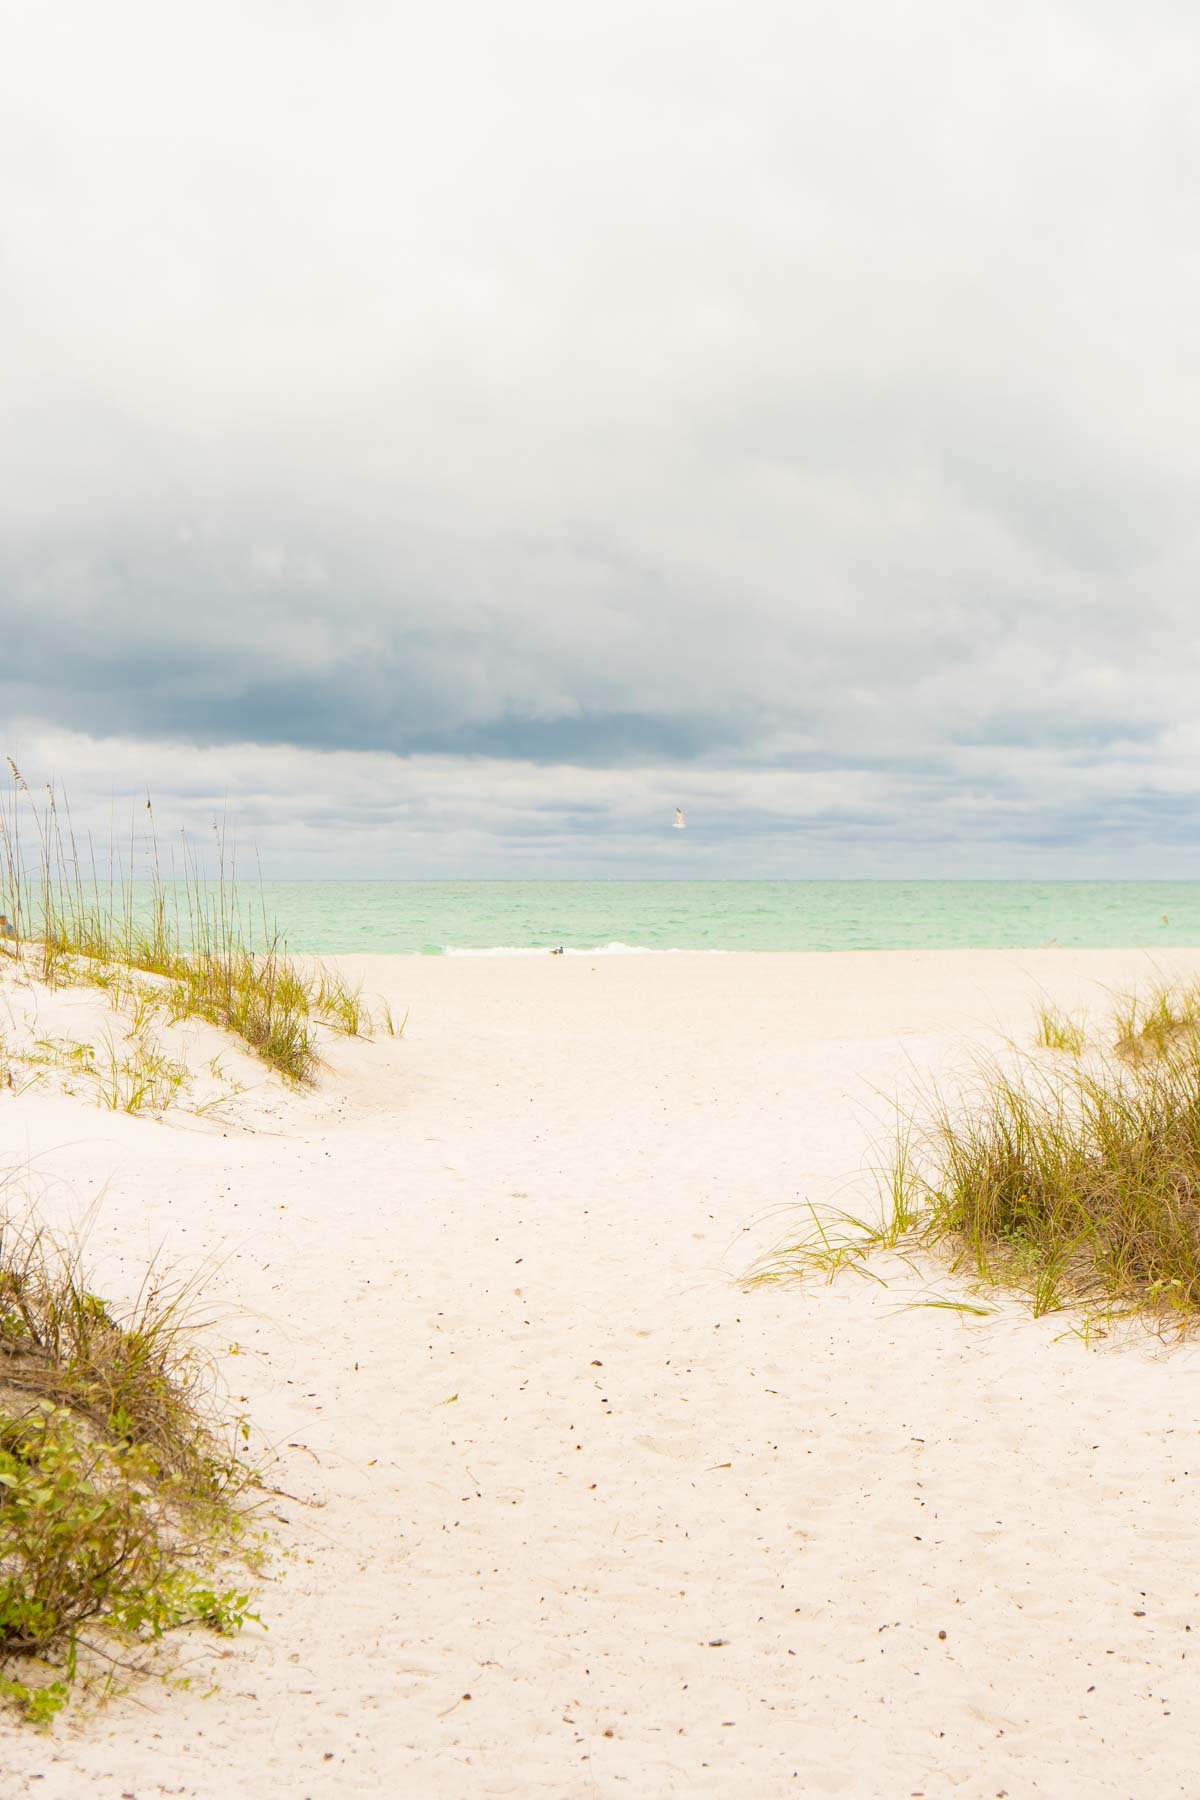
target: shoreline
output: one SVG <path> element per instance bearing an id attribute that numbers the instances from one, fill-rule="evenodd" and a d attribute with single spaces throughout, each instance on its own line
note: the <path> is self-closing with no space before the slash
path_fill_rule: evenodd
<path id="1" fill-rule="evenodd" d="M 770 949 L 622 946 L 604 946 L 590 949 L 565 946 L 566 954 L 576 957 L 636 956 L 665 957 L 693 956 L 698 958 L 738 956 L 756 959 L 764 958 L 893 957 L 1048 954 L 1110 956 L 1148 956 L 1157 948 L 1151 944 L 1092 945 L 1027 944 L 1023 945 L 932 945 L 888 947 L 840 947 L 824 949 Z M 293 951 L 298 958 L 340 963 L 359 957 L 392 958 L 411 962 L 552 956 L 555 948 L 495 946 L 483 949 L 453 948 L 436 952 L 420 951 L 358 950 L 321 952 Z M 1157 947 L 1166 956 L 1200 956 L 1200 945 L 1174 944 Z"/>
<path id="2" fill-rule="evenodd" d="M 1100 945 L 1065 945 L 1057 943 L 986 945 L 920 945 L 783 949 L 773 947 L 761 949 L 678 946 L 665 947 L 618 943 L 585 948 L 564 943 L 560 952 L 555 946 L 491 946 L 482 948 L 450 946 L 434 950 L 400 950 L 356 949 L 333 951 L 290 951 L 298 960 L 339 964 L 361 958 L 381 958 L 417 962 L 504 960 L 530 960 L 559 955 L 571 959 L 592 958 L 606 960 L 694 957 L 797 958 L 947 956 L 1065 954 L 1105 956 L 1187 957 L 1200 954 L 1200 944 L 1138 944 Z"/>

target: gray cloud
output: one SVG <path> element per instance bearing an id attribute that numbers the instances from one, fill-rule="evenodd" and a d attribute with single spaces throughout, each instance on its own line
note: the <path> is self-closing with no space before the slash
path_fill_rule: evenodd
<path id="1" fill-rule="evenodd" d="M 1197 756 L 1185 733 L 1195 696 L 1200 272 L 1194 215 L 1200 132 L 1190 90 L 1200 28 L 1183 5 L 963 4 L 717 7 L 674 0 L 447 5 L 419 18 L 370 0 L 337 18 L 325 5 L 211 4 L 122 0 L 116 8 L 23 18 L 0 112 L 0 359 L 8 420 L 0 458 L 0 723 L 15 742 L 146 743 L 182 779 L 174 745 L 258 763 L 290 748 L 297 782 L 324 792 L 311 756 L 356 753 L 377 785 L 460 763 L 479 809 L 469 826 L 444 772 L 427 826 L 463 867 L 544 854 L 557 869 L 647 854 L 638 827 L 595 804 L 559 810 L 565 769 L 612 770 L 655 808 L 686 784 L 718 783 L 722 843 L 772 867 L 800 829 L 839 851 L 920 868 L 921 847 L 967 842 L 1091 856 L 1116 831 L 1147 861 L 1180 853 Z M 303 798 L 277 781 L 270 802 L 290 819 L 279 853 L 308 867 Z M 504 767 L 537 789 L 515 805 Z"/>

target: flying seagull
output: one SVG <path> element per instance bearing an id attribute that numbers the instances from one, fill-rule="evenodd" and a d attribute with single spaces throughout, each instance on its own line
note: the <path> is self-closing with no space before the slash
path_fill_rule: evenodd
<path id="1" fill-rule="evenodd" d="M 673 828 L 680 830 L 686 829 L 686 821 L 682 809 L 676 808 L 673 824 Z"/>

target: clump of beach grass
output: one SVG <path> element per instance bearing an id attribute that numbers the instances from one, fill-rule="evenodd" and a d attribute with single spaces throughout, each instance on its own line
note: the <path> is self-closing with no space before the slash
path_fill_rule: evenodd
<path id="1" fill-rule="evenodd" d="M 1084 1025 L 1056 1006 L 1045 1004 L 1038 1009 L 1038 1023 L 1035 1041 L 1037 1046 L 1078 1056 L 1083 1052 L 1086 1042 L 1086 1029 Z"/>
<path id="2" fill-rule="evenodd" d="M 277 932 L 263 918 L 257 946 L 239 896 L 232 856 L 228 856 L 222 826 L 215 824 L 216 868 L 207 875 L 193 847 L 183 840 L 179 866 L 161 861 L 151 803 L 146 801 L 144 827 L 121 852 L 112 839 L 100 856 L 88 839 L 86 867 L 65 802 L 52 787 L 39 803 L 10 757 L 12 788 L 0 811 L 0 907 L 14 936 L 5 943 L 9 953 L 30 958 L 33 970 L 46 984 L 84 983 L 128 994 L 132 972 L 158 981 L 135 990 L 141 1004 L 162 1005 L 173 1020 L 196 1016 L 238 1036 L 270 1067 L 298 1083 L 312 1080 L 318 1061 L 313 1028 L 316 996 L 314 985 L 289 958 Z M 328 998 L 343 1030 L 357 1008 L 351 989 L 334 984 Z M 136 884 L 132 872 L 140 856 L 146 864 L 146 875 Z M 358 1002 L 356 1030 L 362 1028 L 364 1010 Z"/>
<path id="3" fill-rule="evenodd" d="M 238 1452 L 250 1435 L 244 1419 L 225 1421 L 215 1400 L 210 1363 L 203 1353 L 195 1284 L 169 1282 L 152 1269 L 131 1305 L 117 1310 L 93 1291 L 77 1249 L 64 1246 L 35 1224 L 0 1223 L 0 1695 L 36 1723 L 47 1723 L 66 1704 L 75 1683 L 102 1695 L 116 1670 L 146 1672 L 148 1649 L 167 1632 L 192 1624 L 231 1634 L 254 1615 L 240 1580 L 229 1585 L 223 1574 L 233 1563 L 253 1564 L 242 1505 L 251 1478 Z"/>
<path id="4" fill-rule="evenodd" d="M 373 1019 L 363 997 L 361 984 L 354 985 L 338 972 L 322 968 L 316 975 L 312 989 L 312 1007 L 318 1017 L 332 1028 L 350 1036 L 370 1036 L 373 1031 Z"/>
<path id="5" fill-rule="evenodd" d="M 381 1000 L 380 1004 L 383 1029 L 387 1036 L 394 1038 L 402 1038 L 409 1019 L 411 1009 L 406 1009 L 398 1024 L 390 1005 L 386 1000 Z"/>
<path id="6" fill-rule="evenodd" d="M 935 1253 L 979 1292 L 1009 1291 L 1023 1297 L 1037 1315 L 1075 1305 L 1092 1318 L 1132 1315 L 1187 1331 L 1200 1320 L 1200 1035 L 1188 1023 L 1194 992 L 1164 989 L 1133 1012 L 1124 1007 L 1117 1020 L 1117 1050 L 1131 1040 L 1148 1048 L 1045 1066 L 1025 1057 L 982 1065 L 973 1084 L 952 1101 L 934 1090 L 917 1114 L 903 1116 L 881 1178 L 882 1200 L 878 1220 L 813 1211 L 811 1231 L 767 1260 L 755 1278 L 771 1280 L 818 1270 L 830 1276 L 846 1268 L 865 1269 L 872 1252 Z"/>
<path id="7" fill-rule="evenodd" d="M 238 1036 L 273 1069 L 299 1083 L 312 1080 L 318 1061 L 311 1023 L 311 994 L 309 985 L 273 943 L 260 955 L 241 944 L 178 954 L 169 968 L 155 971 L 171 975 L 168 1009 L 173 1021 L 196 1015 Z"/>
<path id="8" fill-rule="evenodd" d="M 1143 995 L 1132 993 L 1120 998 L 1114 1018 L 1115 1049 L 1119 1056 L 1130 1063 L 1146 1063 L 1200 1036 L 1200 983 L 1172 983 L 1159 982 Z"/>

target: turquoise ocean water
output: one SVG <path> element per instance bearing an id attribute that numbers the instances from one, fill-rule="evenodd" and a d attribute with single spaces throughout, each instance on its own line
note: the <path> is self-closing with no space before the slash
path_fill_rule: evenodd
<path id="1" fill-rule="evenodd" d="M 623 950 L 777 951 L 1062 945 L 1094 947 L 1200 945 L 1200 882 L 675 882 L 671 881 L 507 882 L 353 882 L 264 882 L 261 901 L 294 952 L 324 954 L 364 951 L 432 954 L 542 952 L 560 944 L 568 950 L 621 954 Z"/>

